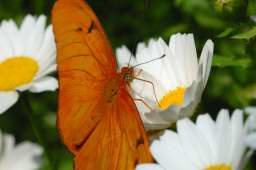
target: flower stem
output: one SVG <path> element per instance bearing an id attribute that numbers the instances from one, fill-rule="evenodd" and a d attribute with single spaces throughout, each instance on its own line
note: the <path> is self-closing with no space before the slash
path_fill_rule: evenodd
<path id="1" fill-rule="evenodd" d="M 24 104 L 27 110 L 26 112 L 31 126 L 34 134 L 39 143 L 44 149 L 45 154 L 48 160 L 51 170 L 56 170 L 57 168 L 52 156 L 50 152 L 46 142 L 40 132 L 40 125 L 38 121 L 35 121 L 38 119 L 35 116 L 35 114 L 32 106 L 29 100 L 29 95 L 25 92 L 23 96 L 23 98 Z"/>

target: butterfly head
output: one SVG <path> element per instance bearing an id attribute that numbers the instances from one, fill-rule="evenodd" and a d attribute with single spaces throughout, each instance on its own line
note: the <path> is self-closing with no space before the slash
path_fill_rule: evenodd
<path id="1" fill-rule="evenodd" d="M 123 67 L 121 70 L 122 79 L 127 83 L 130 84 L 128 83 L 132 83 L 131 82 L 134 78 L 134 69 L 131 67 Z"/>

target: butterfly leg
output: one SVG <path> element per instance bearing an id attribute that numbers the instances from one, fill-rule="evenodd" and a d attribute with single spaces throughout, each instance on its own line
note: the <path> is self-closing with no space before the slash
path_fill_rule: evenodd
<path id="1" fill-rule="evenodd" d="M 154 111 L 153 110 L 144 100 L 138 98 L 134 98 L 134 101 L 137 101 L 143 103 L 150 111 Z"/>
<path id="2" fill-rule="evenodd" d="M 156 95 L 154 84 L 150 81 L 138 78 L 138 77 L 142 72 L 144 70 L 140 69 L 136 75 L 134 75 L 134 79 L 139 80 L 144 82 L 149 83 L 151 84 L 153 88 L 154 94 L 155 99 L 158 104 L 159 105 L 160 105 Z M 148 106 L 148 105 L 142 100 L 144 104 Z M 152 111 L 151 107 L 150 110 Z"/>
<path id="3" fill-rule="evenodd" d="M 152 85 L 155 99 L 158 105 L 160 105 L 156 95 L 154 84 L 150 81 L 138 78 L 135 77 L 134 79 L 137 80 L 142 81 L 146 83 L 148 83 Z"/>
<path id="4" fill-rule="evenodd" d="M 143 99 L 137 98 L 133 98 L 134 101 L 138 101 L 142 103 L 151 111 L 154 110 L 149 106 L 150 105 L 146 103 Z M 128 89 L 129 88 L 131 92 L 132 90 L 132 89 L 129 83 L 128 85 Z"/>
<path id="5" fill-rule="evenodd" d="M 143 70 L 141 68 L 138 73 L 135 75 L 134 74 L 134 78 L 136 78 L 140 75 Z"/>

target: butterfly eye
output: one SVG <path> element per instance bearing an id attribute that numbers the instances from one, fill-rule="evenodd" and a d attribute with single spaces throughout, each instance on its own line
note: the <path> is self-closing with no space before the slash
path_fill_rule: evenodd
<path id="1" fill-rule="evenodd" d="M 127 82 L 129 79 L 129 74 L 125 74 L 124 77 L 124 78 Z"/>
<path id="2" fill-rule="evenodd" d="M 132 81 L 132 76 L 128 73 L 127 72 L 124 76 L 125 81 L 129 82 Z"/>

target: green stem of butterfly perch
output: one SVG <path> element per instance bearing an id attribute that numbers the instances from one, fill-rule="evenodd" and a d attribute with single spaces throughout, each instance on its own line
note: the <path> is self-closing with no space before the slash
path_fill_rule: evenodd
<path id="1" fill-rule="evenodd" d="M 27 110 L 26 112 L 31 126 L 34 134 L 37 139 L 39 143 L 44 149 L 45 154 L 49 162 L 49 164 L 52 170 L 56 170 L 57 168 L 55 162 L 54 160 L 53 162 L 53 158 L 50 152 L 46 142 L 40 132 L 40 127 L 35 114 L 32 106 L 29 100 L 29 96 L 26 92 L 23 94 L 23 98 L 24 104 Z"/>

